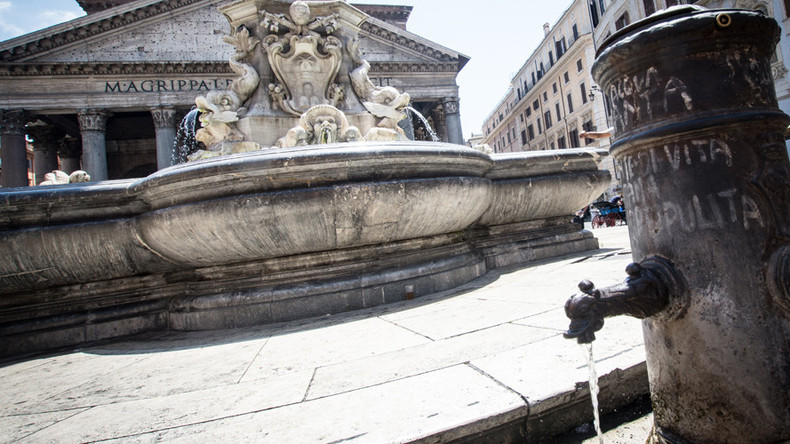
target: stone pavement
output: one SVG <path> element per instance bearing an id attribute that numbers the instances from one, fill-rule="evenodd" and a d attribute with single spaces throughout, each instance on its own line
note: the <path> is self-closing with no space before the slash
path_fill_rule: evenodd
<path id="1" fill-rule="evenodd" d="M 210 442 L 335 443 L 345 441 L 365 442 L 534 441 L 578 427 L 592 418 L 585 349 L 560 335 L 569 324 L 562 306 L 579 281 L 588 277 L 599 287 L 622 281 L 625 267 L 631 260 L 626 226 L 594 230 L 603 248 L 521 267 L 499 269 L 456 289 L 386 306 L 299 322 L 224 331 L 158 333 L 0 364 L 0 442 Z M 640 323 L 636 318 L 610 318 L 593 344 L 603 407 L 609 409 L 631 401 L 648 392 Z"/>

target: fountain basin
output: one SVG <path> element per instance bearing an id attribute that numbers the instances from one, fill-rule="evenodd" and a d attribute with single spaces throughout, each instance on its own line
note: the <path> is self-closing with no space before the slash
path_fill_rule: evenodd
<path id="1" fill-rule="evenodd" d="M 0 333 L 17 339 L 0 346 L 0 354 L 7 355 L 158 329 L 213 329 L 276 322 L 363 308 L 404 299 L 408 284 L 417 296 L 451 288 L 482 275 L 487 269 L 598 247 L 591 234 L 570 223 L 571 213 L 596 198 L 609 185 L 609 172 L 598 170 L 599 150 L 569 150 L 493 157 L 458 145 L 419 142 L 375 143 L 366 142 L 250 152 L 174 166 L 138 180 L 11 190 L 0 192 L 0 252 L 6 259 L 0 265 Z"/>

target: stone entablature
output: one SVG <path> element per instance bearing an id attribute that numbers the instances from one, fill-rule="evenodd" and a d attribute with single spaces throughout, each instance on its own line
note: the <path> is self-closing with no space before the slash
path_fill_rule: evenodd
<path id="1" fill-rule="evenodd" d="M 0 63 L 0 77 L 37 76 L 75 76 L 84 75 L 88 76 L 105 75 L 138 75 L 142 74 L 159 75 L 208 74 L 226 74 L 230 75 L 233 73 L 227 61 L 167 62 L 77 62 L 31 63 Z"/>

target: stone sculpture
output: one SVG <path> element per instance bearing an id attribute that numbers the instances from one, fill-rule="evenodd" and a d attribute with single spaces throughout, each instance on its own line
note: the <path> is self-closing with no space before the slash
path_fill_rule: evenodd
<path id="1" fill-rule="evenodd" d="M 243 25 L 223 40 L 237 49 L 229 64 L 239 76 L 225 91 L 213 91 L 196 99 L 201 127 L 194 138 L 207 147 L 187 156 L 192 161 L 230 154 L 269 148 L 274 142 L 275 148 L 357 140 L 376 141 L 409 140 L 397 123 L 406 117 L 405 111 L 411 96 L 392 87 L 375 86 L 368 76 L 371 65 L 363 59 L 358 37 L 337 12 L 314 16 L 309 4 L 303 1 L 293 1 L 286 14 L 276 14 L 261 9 L 257 11 L 258 26 L 248 28 Z M 273 137 L 264 142 L 254 130 L 261 124 L 247 122 L 252 116 L 275 116 L 297 124 L 279 139 Z M 267 73 L 263 81 L 264 91 L 254 94 L 261 81 L 259 73 Z M 265 59 L 255 58 L 253 52 L 259 44 Z M 315 8 L 325 7 L 333 2 L 323 2 Z M 349 116 L 353 117 L 355 125 L 349 125 Z"/>
<path id="2" fill-rule="evenodd" d="M 244 141 L 244 135 L 234 126 L 239 117 L 246 113 L 246 109 L 243 104 L 257 88 L 260 81 L 257 71 L 249 64 L 243 62 L 260 42 L 256 37 L 251 37 L 249 31 L 246 27 L 242 26 L 231 36 L 225 36 L 222 40 L 235 46 L 237 51 L 229 61 L 231 68 L 240 76 L 231 83 L 227 90 L 212 91 L 205 96 L 196 97 L 196 104 L 201 113 L 200 120 L 202 127 L 196 134 L 196 139 L 206 145 L 210 151 L 221 151 L 221 144 L 226 141 Z"/>
<path id="3" fill-rule="evenodd" d="M 300 116 L 300 125 L 289 130 L 287 134 L 277 142 L 277 146 L 281 148 L 304 145 L 313 145 L 344 142 L 362 141 L 362 135 L 356 127 L 350 126 L 346 117 L 341 111 L 329 105 L 316 105 Z"/>
<path id="4" fill-rule="evenodd" d="M 66 174 L 65 172 L 59 170 L 55 170 L 45 174 L 45 180 L 38 185 L 58 185 L 72 183 L 84 183 L 90 181 L 90 176 L 86 171 L 80 170 L 75 171 L 70 174 Z"/>
<path id="5" fill-rule="evenodd" d="M 358 38 L 353 38 L 350 43 L 348 50 L 350 58 L 357 66 L 349 75 L 355 92 L 362 102 L 363 106 L 373 115 L 382 119 L 377 126 L 392 130 L 405 137 L 403 130 L 398 127 L 398 122 L 407 116 L 403 111 L 408 105 L 411 97 L 406 93 L 401 93 L 394 87 L 383 87 L 375 86 L 368 76 L 370 64 L 362 58 Z"/>
<path id="6" fill-rule="evenodd" d="M 342 87 L 333 82 L 339 70 L 342 60 L 342 41 L 331 34 L 337 29 L 337 14 L 313 19 L 308 4 L 298 0 L 289 7 L 290 18 L 280 14 L 275 15 L 262 10 L 261 28 L 269 32 L 262 42 L 277 83 L 269 83 L 269 92 L 272 100 L 281 110 L 293 115 L 299 116 L 313 106 L 327 104 L 337 105 L 342 98 Z M 287 31 L 283 36 L 279 35 L 283 30 Z"/>

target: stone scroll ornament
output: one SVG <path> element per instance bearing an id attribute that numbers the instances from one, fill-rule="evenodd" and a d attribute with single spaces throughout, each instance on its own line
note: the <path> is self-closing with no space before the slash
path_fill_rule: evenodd
<path id="1" fill-rule="evenodd" d="M 205 96 L 198 96 L 195 101 L 201 113 L 200 120 L 202 128 L 196 132 L 196 139 L 206 145 L 210 151 L 218 151 L 222 143 L 228 141 L 244 141 L 244 135 L 235 128 L 235 122 L 247 112 L 243 104 L 258 87 L 260 80 L 259 75 L 253 66 L 243 62 L 260 42 L 256 37 L 251 37 L 247 27 L 241 26 L 230 36 L 225 36 L 222 40 L 235 46 L 236 51 L 229 61 L 231 69 L 239 75 L 226 90 L 211 91 Z"/>
<path id="2" fill-rule="evenodd" d="M 317 105 L 331 105 L 337 107 L 344 99 L 343 87 L 334 82 L 342 62 L 342 43 L 339 38 L 332 35 L 337 28 L 338 15 L 312 18 L 308 4 L 302 1 L 296 1 L 289 6 L 290 17 L 283 15 L 260 11 L 261 20 L 260 27 L 267 36 L 263 38 L 262 46 L 268 58 L 269 63 L 276 78 L 276 82 L 268 84 L 269 94 L 273 102 L 283 111 L 299 117 L 310 108 Z"/>

